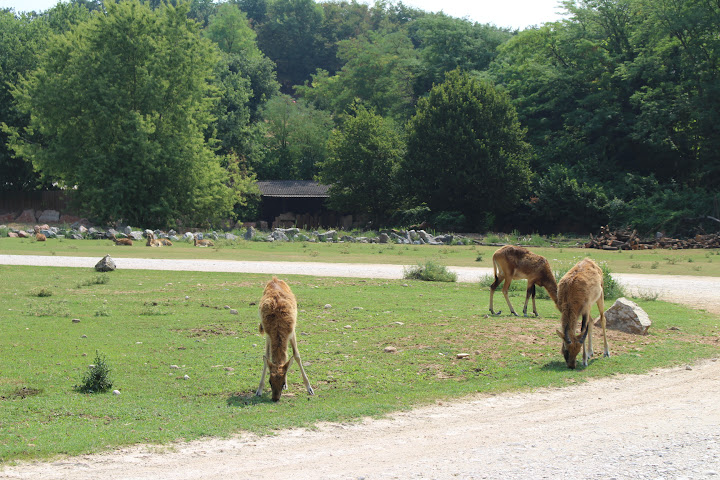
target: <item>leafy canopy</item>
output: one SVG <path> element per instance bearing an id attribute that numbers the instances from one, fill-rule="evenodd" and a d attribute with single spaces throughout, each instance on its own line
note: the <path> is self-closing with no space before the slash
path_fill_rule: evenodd
<path id="1" fill-rule="evenodd" d="M 12 147 L 16 153 L 29 159 L 41 174 L 64 187 L 77 189 L 75 197 L 84 211 L 101 221 L 121 221 L 152 226 L 173 225 L 178 219 L 198 224 L 225 218 L 232 210 L 233 194 L 223 182 L 224 174 L 205 134 L 212 119 L 210 114 L 214 101 L 210 78 L 217 61 L 217 48 L 201 36 L 197 23 L 187 18 L 187 5 L 162 7 L 154 11 L 138 0 L 106 3 L 106 13 L 99 12 L 67 33 L 52 37 L 35 70 L 13 90 L 20 110 L 32 116 L 27 129 L 9 129 Z"/>

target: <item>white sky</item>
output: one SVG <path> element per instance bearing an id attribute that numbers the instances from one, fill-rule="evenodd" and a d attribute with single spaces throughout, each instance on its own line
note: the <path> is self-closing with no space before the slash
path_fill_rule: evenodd
<path id="1" fill-rule="evenodd" d="M 559 0 L 403 0 L 404 4 L 432 12 L 442 11 L 446 14 L 454 17 L 465 18 L 482 23 L 491 23 L 497 26 L 523 29 L 527 27 L 561 19 L 560 13 L 564 10 L 558 7 Z M 0 0 L 0 8 L 13 8 L 16 12 L 25 11 L 44 11 L 58 3 L 58 0 Z"/>

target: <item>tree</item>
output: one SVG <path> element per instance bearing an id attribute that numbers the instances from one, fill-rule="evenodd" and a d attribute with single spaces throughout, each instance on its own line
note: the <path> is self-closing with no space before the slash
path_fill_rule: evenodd
<path id="1" fill-rule="evenodd" d="M 16 153 L 30 159 L 43 176 L 66 188 L 75 188 L 75 198 L 84 211 L 100 221 L 120 221 L 152 227 L 173 226 L 178 221 L 197 223 L 219 221 L 232 213 L 233 193 L 225 183 L 223 169 L 204 135 L 210 123 L 213 100 L 210 79 L 217 60 L 217 51 L 211 43 L 201 37 L 197 23 L 187 18 L 187 3 L 178 7 L 164 6 L 155 11 L 135 0 L 105 3 L 107 14 L 97 14 L 68 33 L 52 37 L 39 61 L 39 67 L 19 83 L 14 93 L 20 109 L 32 118 L 28 129 L 6 129 L 11 135 L 11 144 Z"/>
<path id="2" fill-rule="evenodd" d="M 420 99 L 415 116 L 411 118 L 407 126 L 408 134 L 407 154 L 401 163 L 400 176 L 404 181 L 407 195 L 418 203 L 425 201 L 433 213 L 446 212 L 458 212 L 465 216 L 469 228 L 489 228 L 494 217 L 512 211 L 528 191 L 530 172 L 528 161 L 531 149 L 524 139 L 525 133 L 508 98 L 492 86 L 458 70 L 446 73 L 445 82 L 434 87 L 426 98 Z"/>
<path id="3" fill-rule="evenodd" d="M 319 33 L 322 25 L 323 15 L 323 9 L 313 0 L 273 0 L 267 4 L 267 15 L 264 22 L 256 27 L 258 34 L 258 42 L 262 51 L 277 64 L 277 76 L 282 86 L 284 93 L 291 93 L 293 85 L 302 85 L 309 77 L 310 73 L 316 69 L 317 57 L 323 57 L 324 42 Z"/>
<path id="4" fill-rule="evenodd" d="M 318 166 L 326 159 L 326 143 L 332 129 L 332 120 L 329 113 L 316 109 L 302 100 L 298 101 L 287 95 L 278 95 L 269 100 L 263 110 L 263 122 L 258 127 L 263 133 L 265 151 L 260 155 L 251 158 L 250 162 L 259 179 L 289 179 L 310 180 L 318 173 Z"/>
<path id="5" fill-rule="evenodd" d="M 312 77 L 312 81 L 304 86 L 297 88 L 298 93 L 312 102 L 319 108 L 327 109 L 340 116 L 356 101 L 360 101 L 376 111 L 379 115 L 392 118 L 402 123 L 410 116 L 416 100 L 413 89 L 417 64 L 417 54 L 410 39 L 405 32 L 380 33 L 370 31 L 368 35 L 339 42 L 338 57 L 345 63 L 341 70 L 332 77 L 325 71 L 319 71 Z"/>
<path id="6" fill-rule="evenodd" d="M 220 100 L 217 105 L 215 126 L 222 153 L 227 154 L 232 151 L 244 155 L 249 148 L 251 122 L 259 120 L 259 110 L 272 96 L 277 94 L 279 87 L 274 75 L 274 64 L 257 48 L 255 32 L 251 29 L 245 14 L 230 2 L 219 6 L 217 14 L 211 17 L 205 35 L 218 45 L 223 54 L 216 69 L 216 79 L 221 91 Z"/>
<path id="7" fill-rule="evenodd" d="M 329 205 L 340 211 L 368 214 L 377 225 L 382 224 L 388 217 L 389 212 L 396 205 L 393 194 L 397 167 L 404 150 L 403 140 L 391 123 L 361 105 L 357 104 L 352 106 L 351 113 L 346 119 L 341 129 L 334 131 L 328 142 L 329 157 L 321 166 L 319 177 L 322 182 L 330 185 Z"/>

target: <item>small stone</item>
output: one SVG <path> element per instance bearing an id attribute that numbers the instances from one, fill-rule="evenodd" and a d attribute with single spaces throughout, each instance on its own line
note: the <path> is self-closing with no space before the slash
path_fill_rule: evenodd
<path id="1" fill-rule="evenodd" d="M 187 375 L 184 375 L 184 380 L 188 380 L 191 378 Z"/>
<path id="2" fill-rule="evenodd" d="M 173 369 L 178 369 L 181 368 L 177 365 L 170 365 L 170 368 Z"/>
<path id="3" fill-rule="evenodd" d="M 400 326 L 404 325 L 404 323 L 399 321 L 394 322 L 395 325 L 399 325 Z"/>
<path id="4" fill-rule="evenodd" d="M 72 323 L 80 323 L 80 319 L 72 319 Z"/>
<path id="5" fill-rule="evenodd" d="M 190 297 L 186 295 L 185 298 L 187 301 Z"/>
<path id="6" fill-rule="evenodd" d="M 397 351 L 396 347 L 392 346 L 388 346 L 384 348 L 384 353 L 397 353 Z"/>
<path id="7" fill-rule="evenodd" d="M 353 307 L 353 310 L 359 310 L 361 311 L 365 309 L 362 307 Z"/>
<path id="8" fill-rule="evenodd" d="M 687 370 L 692 370 L 692 367 L 689 365 L 688 365 L 684 368 Z"/>
<path id="9" fill-rule="evenodd" d="M 234 370 L 234 368 L 230 367 L 225 367 L 224 370 L 229 372 L 233 372 Z"/>
<path id="10" fill-rule="evenodd" d="M 228 309 L 229 311 L 230 307 L 231 306 L 226 305 L 225 304 L 224 309 Z"/>
<path id="11" fill-rule="evenodd" d="M 230 313 L 234 315 L 238 315 L 239 314 L 238 310 L 234 309 L 230 309 Z"/>
<path id="12" fill-rule="evenodd" d="M 324 307 L 324 309 L 328 309 L 332 308 L 332 305 L 330 304 L 325 304 Z"/>
<path id="13" fill-rule="evenodd" d="M 86 336 L 85 334 L 80 337 L 82 338 L 87 338 L 87 334 Z"/>
<path id="14" fill-rule="evenodd" d="M 344 328 L 346 329 L 350 329 L 353 327 L 350 325 L 345 325 Z"/>
<path id="15" fill-rule="evenodd" d="M 466 353 L 458 353 L 456 356 L 457 359 L 465 359 L 469 357 L 470 355 Z"/>
<path id="16" fill-rule="evenodd" d="M 119 395 L 122 393 L 118 390 L 113 390 L 113 392 L 111 392 L 115 395 Z"/>

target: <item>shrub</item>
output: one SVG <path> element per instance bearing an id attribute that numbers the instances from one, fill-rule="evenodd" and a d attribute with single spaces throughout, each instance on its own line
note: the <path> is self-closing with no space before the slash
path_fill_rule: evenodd
<path id="1" fill-rule="evenodd" d="M 80 385 L 74 386 L 75 390 L 81 393 L 98 393 L 105 392 L 111 388 L 112 388 L 112 382 L 109 378 L 110 368 L 104 356 L 103 356 L 96 352 L 95 362 L 85 374 Z"/>
<path id="2" fill-rule="evenodd" d="M 404 279 L 410 279 L 427 281 L 450 282 L 456 282 L 458 278 L 456 274 L 447 270 L 445 266 L 432 261 L 428 261 L 424 264 L 419 264 L 416 266 L 408 268 L 404 270 Z"/>

